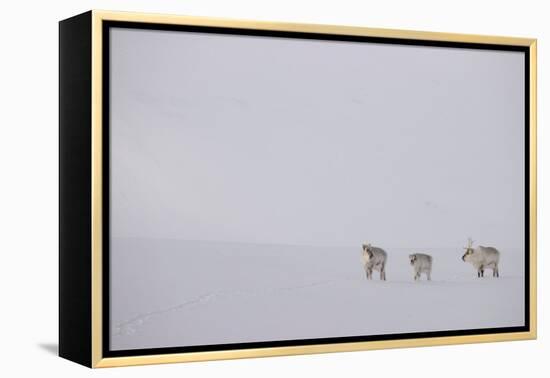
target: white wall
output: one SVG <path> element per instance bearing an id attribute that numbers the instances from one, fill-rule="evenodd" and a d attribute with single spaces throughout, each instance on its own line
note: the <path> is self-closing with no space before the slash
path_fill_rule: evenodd
<path id="1" fill-rule="evenodd" d="M 57 56 L 57 21 L 92 8 L 300 22 L 340 24 L 409 29 L 534 37 L 539 38 L 539 299 L 548 291 L 548 280 L 544 275 L 548 262 L 545 252 L 548 245 L 547 233 L 549 205 L 544 194 L 548 189 L 548 175 L 545 171 L 549 157 L 546 147 L 550 137 L 546 129 L 549 78 L 545 69 L 550 63 L 550 51 L 547 47 L 550 31 L 543 1 L 409 1 L 386 0 L 379 3 L 364 1 L 306 1 L 292 0 L 248 1 L 244 0 L 150 1 L 75 1 L 61 2 L 18 1 L 4 3 L 0 35 L 2 50 L 0 77 L 1 114 L 0 133 L 0 161 L 2 184 L 0 188 L 0 251 L 2 255 L 0 282 L 2 293 L 0 320 L 0 342 L 1 370 L 9 376 L 46 373 L 73 377 L 90 373 L 85 369 L 54 356 L 57 339 Z M 153 374 L 167 376 L 219 375 L 230 376 L 332 376 L 401 375 L 430 377 L 499 376 L 519 375 L 541 376 L 548 365 L 545 359 L 550 351 L 549 331 L 545 319 L 547 312 L 546 302 L 539 300 L 539 341 L 365 352 L 144 367 L 104 370 L 97 373 L 102 376 L 147 376 Z M 432 364 L 423 367 L 417 360 L 432 360 Z"/>

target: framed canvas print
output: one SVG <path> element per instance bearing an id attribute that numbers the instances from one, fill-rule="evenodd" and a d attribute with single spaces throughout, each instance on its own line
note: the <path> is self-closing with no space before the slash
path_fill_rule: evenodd
<path id="1" fill-rule="evenodd" d="M 60 334 L 60 355 L 83 365 L 97 367 L 525 339 L 536 338 L 536 43 L 534 39 L 375 29 L 359 27 L 241 21 L 178 16 L 91 11 L 60 22 Z"/>

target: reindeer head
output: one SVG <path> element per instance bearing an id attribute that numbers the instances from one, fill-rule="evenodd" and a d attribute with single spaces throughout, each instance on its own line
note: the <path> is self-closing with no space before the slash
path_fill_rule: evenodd
<path id="1" fill-rule="evenodd" d="M 374 255 L 373 250 L 373 249 L 370 243 L 366 243 L 362 245 L 363 251 L 364 256 L 369 260 L 372 259 Z"/>
<path id="2" fill-rule="evenodd" d="M 470 238 L 468 238 L 468 246 L 463 248 L 465 249 L 465 252 L 463 256 L 462 255 L 462 260 L 466 262 L 469 257 L 474 253 L 473 242 L 474 241 Z"/>
<path id="3" fill-rule="evenodd" d="M 417 258 L 416 254 L 412 254 L 410 255 L 409 256 L 410 264 L 413 265 L 414 265 L 415 261 L 416 263 Z"/>

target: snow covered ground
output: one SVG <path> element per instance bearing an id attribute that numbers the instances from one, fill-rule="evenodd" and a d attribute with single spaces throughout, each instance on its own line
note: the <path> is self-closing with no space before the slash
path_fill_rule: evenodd
<path id="1" fill-rule="evenodd" d="M 398 249 L 388 247 L 387 282 L 380 282 L 376 271 L 374 281 L 366 281 L 361 260 L 361 247 L 324 247 L 246 244 L 173 240 L 137 239 L 113 239 L 111 245 L 111 350 L 285 340 L 498 327 L 521 326 L 524 322 L 524 273 L 523 250 L 498 247 L 501 251 L 500 279 L 492 278 L 490 270 L 484 279 L 478 279 L 473 267 L 460 259 L 463 252 L 460 246 L 455 248 Z M 432 281 L 414 282 L 407 255 L 414 252 L 425 252 L 434 256 Z"/>

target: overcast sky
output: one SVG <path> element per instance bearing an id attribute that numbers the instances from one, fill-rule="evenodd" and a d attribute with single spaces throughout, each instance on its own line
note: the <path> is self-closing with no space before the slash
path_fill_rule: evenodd
<path id="1" fill-rule="evenodd" d="M 521 248 L 524 242 L 524 53 L 374 44 L 122 29 L 111 31 L 111 237 L 140 237 L 315 245 L 358 245 L 366 239 L 376 245 L 397 247 L 462 246 L 470 235 L 480 244 Z"/>

